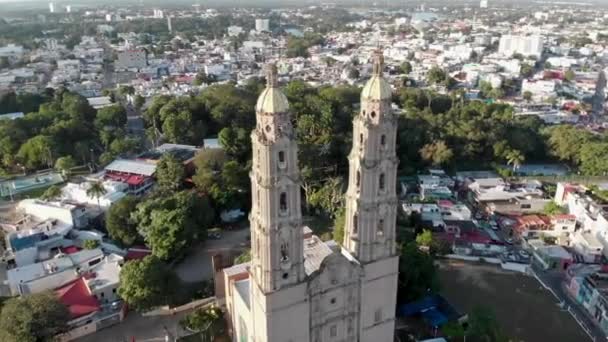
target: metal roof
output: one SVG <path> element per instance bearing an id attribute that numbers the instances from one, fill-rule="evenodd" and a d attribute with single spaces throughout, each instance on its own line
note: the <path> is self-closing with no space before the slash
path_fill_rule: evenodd
<path id="1" fill-rule="evenodd" d="M 126 173 L 147 176 L 151 176 L 155 173 L 156 165 L 142 161 L 119 159 L 117 159 L 104 168 L 107 171 L 119 172 Z"/>

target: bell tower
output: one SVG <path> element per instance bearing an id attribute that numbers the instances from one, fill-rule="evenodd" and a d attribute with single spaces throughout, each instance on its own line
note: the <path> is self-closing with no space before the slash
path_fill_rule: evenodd
<path id="1" fill-rule="evenodd" d="M 256 127 L 251 135 L 253 152 L 251 176 L 252 192 L 252 209 L 250 216 L 252 250 L 251 272 L 253 280 L 263 293 L 269 293 L 290 285 L 302 282 L 305 277 L 304 271 L 303 242 L 301 218 L 300 176 L 297 159 L 297 146 L 289 113 L 289 106 L 286 96 L 279 90 L 277 82 L 277 67 L 270 63 L 266 68 L 267 86 L 258 99 L 256 106 Z"/>
<path id="2" fill-rule="evenodd" d="M 397 118 L 391 108 L 392 89 L 383 76 L 383 56 L 381 51 L 376 51 L 373 56 L 373 74 L 363 89 L 361 96 L 361 112 L 353 119 L 353 145 L 349 157 L 349 183 L 346 195 L 346 221 L 344 241 L 344 247 L 363 264 L 375 261 L 395 255 L 395 232 L 397 208 L 396 183 L 396 176 L 398 161 L 395 150 L 397 125 Z"/>

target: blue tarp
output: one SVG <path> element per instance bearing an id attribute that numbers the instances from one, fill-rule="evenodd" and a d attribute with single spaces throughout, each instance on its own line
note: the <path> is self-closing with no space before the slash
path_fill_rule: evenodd
<path id="1" fill-rule="evenodd" d="M 419 315 L 430 325 L 434 327 L 438 327 L 450 321 L 459 319 L 462 315 L 457 312 L 444 298 L 439 295 L 430 295 L 416 301 L 402 305 L 398 308 L 398 316 L 405 317 L 410 316 Z"/>
<path id="2" fill-rule="evenodd" d="M 436 308 L 432 308 L 423 312 L 422 313 L 423 318 L 432 326 L 437 327 L 442 325 L 448 322 L 448 318 L 441 312 L 437 309 Z"/>

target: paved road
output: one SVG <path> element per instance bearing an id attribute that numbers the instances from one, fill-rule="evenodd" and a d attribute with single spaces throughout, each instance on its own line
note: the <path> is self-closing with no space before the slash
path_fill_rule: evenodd
<path id="1" fill-rule="evenodd" d="M 246 248 L 247 238 L 250 233 L 248 228 L 243 228 L 238 230 L 222 232 L 222 238 L 218 240 L 208 240 L 196 247 L 182 262 L 177 265 L 175 269 L 178 275 L 183 281 L 190 282 L 198 282 L 204 280 L 208 280 L 213 278 L 212 262 L 211 261 L 213 255 L 220 253 L 225 253 L 229 254 L 231 252 L 238 253 Z"/>
<path id="2" fill-rule="evenodd" d="M 130 342 L 134 341 L 139 342 L 162 342 L 166 341 L 167 332 L 173 337 L 182 337 L 190 334 L 182 329 L 179 325 L 179 320 L 190 312 L 186 311 L 175 315 L 144 317 L 135 313 L 129 313 L 126 319 L 121 323 L 76 340 L 77 342 Z"/>
<path id="3" fill-rule="evenodd" d="M 607 337 L 605 333 L 599 328 L 590 316 L 588 312 L 567 293 L 563 279 L 563 274 L 559 271 L 544 271 L 534 262 L 532 262 L 531 266 L 538 278 L 540 278 L 544 284 L 550 287 L 560 300 L 560 301 L 564 303 L 566 308 L 569 308 L 571 312 L 573 312 L 580 324 L 581 321 L 583 326 L 584 324 L 586 330 L 592 335 L 594 341 L 606 341 Z"/>

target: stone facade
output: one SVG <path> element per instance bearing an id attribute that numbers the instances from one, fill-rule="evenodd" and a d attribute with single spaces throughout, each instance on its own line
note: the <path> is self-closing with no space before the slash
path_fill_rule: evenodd
<path id="1" fill-rule="evenodd" d="M 251 177 L 252 189 L 252 209 L 250 215 L 252 250 L 252 259 L 249 265 L 237 265 L 224 270 L 227 315 L 230 321 L 232 340 L 242 342 L 346 342 L 356 341 L 393 342 L 398 268 L 398 258 L 395 252 L 395 233 L 397 202 L 396 193 L 396 169 L 398 162 L 395 153 L 396 119 L 391 110 L 391 88 L 382 77 L 383 62 L 381 52 L 374 55 L 374 73 L 362 92 L 362 111 L 354 120 L 353 148 L 349 158 L 350 164 L 349 185 L 346 197 L 348 215 L 345 230 L 344 249 L 333 243 L 326 243 L 303 229 L 301 219 L 301 187 L 297 156 L 298 147 L 293 132 L 287 99 L 277 86 L 277 71 L 273 64 L 267 68 L 267 87 L 259 97 L 256 107 L 257 125 L 251 136 L 253 153 Z"/>

